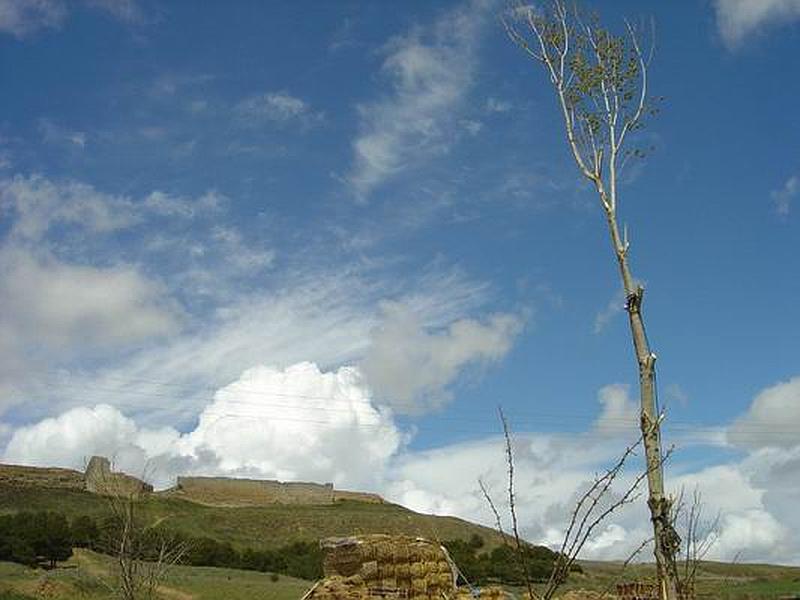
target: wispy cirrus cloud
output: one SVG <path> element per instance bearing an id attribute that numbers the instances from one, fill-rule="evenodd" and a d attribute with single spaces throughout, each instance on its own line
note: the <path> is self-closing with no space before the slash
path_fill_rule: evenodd
<path id="1" fill-rule="evenodd" d="M 276 124 L 296 123 L 305 126 L 310 126 L 324 121 L 324 114 L 319 111 L 313 110 L 308 102 L 285 91 L 273 91 L 250 96 L 239 102 L 234 110 L 242 123 L 249 126 L 256 126 L 268 122 Z"/>
<path id="2" fill-rule="evenodd" d="M 471 88 L 481 28 L 486 21 L 489 2 L 475 0 L 445 13 L 432 26 L 416 28 L 404 35 L 395 38 L 386 45 L 386 57 L 381 68 L 381 74 L 389 83 L 389 89 L 380 99 L 359 105 L 359 132 L 352 144 L 354 159 L 346 180 L 359 198 L 366 198 L 369 193 L 387 180 L 436 156 L 447 152 L 452 142 L 451 133 L 459 127 L 458 108 Z"/>
<path id="3" fill-rule="evenodd" d="M 0 0 L 0 32 L 5 32 L 19 39 L 24 39 L 41 31 L 49 29 L 59 29 L 69 17 L 76 3 L 69 3 L 64 0 Z M 146 15 L 137 0 L 84 0 L 84 5 L 90 9 L 102 11 L 108 14 L 118 21 L 131 25 L 140 24 L 146 22 Z"/>
<path id="4" fill-rule="evenodd" d="M 19 39 L 25 38 L 41 30 L 60 28 L 69 13 L 66 6 L 62 0 L 1 0 L 0 5 L 0 32 L 4 32 L 12 35 Z"/>
<path id="5" fill-rule="evenodd" d="M 771 197 L 774 203 L 775 209 L 778 215 L 784 216 L 788 216 L 791 210 L 792 201 L 800 194 L 800 177 L 793 175 L 787 179 L 782 187 L 771 192 Z"/>
<path id="6" fill-rule="evenodd" d="M 732 49 L 739 47 L 746 38 L 767 28 L 800 20 L 800 3 L 795 0 L 715 0 L 715 8 L 718 30 L 725 44 Z"/>
<path id="7" fill-rule="evenodd" d="M 140 5 L 136 0 L 85 0 L 87 6 L 103 11 L 119 21 L 130 24 L 140 24 L 146 21 L 146 16 L 144 11 Z"/>

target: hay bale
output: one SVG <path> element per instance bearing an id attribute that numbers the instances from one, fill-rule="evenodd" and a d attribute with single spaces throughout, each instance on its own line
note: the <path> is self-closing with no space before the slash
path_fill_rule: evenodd
<path id="1" fill-rule="evenodd" d="M 379 578 L 379 567 L 377 561 L 369 561 L 361 564 L 359 573 L 361 577 L 366 580 L 376 579 Z"/>
<path id="2" fill-rule="evenodd" d="M 405 536 L 366 535 L 347 538 L 330 538 L 320 543 L 324 552 L 323 569 L 326 576 L 351 577 L 356 574 L 361 576 L 362 580 L 372 595 L 384 597 L 395 596 L 404 600 L 413 596 L 423 596 L 428 600 L 442 600 L 442 596 L 449 597 L 455 594 L 456 569 L 445 549 L 438 544 L 419 538 Z"/>

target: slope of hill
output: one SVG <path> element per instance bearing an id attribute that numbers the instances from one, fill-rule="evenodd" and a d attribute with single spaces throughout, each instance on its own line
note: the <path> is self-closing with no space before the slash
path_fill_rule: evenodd
<path id="1" fill-rule="evenodd" d="M 315 542 L 323 537 L 351 535 L 357 533 L 387 533 L 411 535 L 441 540 L 468 539 L 474 534 L 479 534 L 490 548 L 501 543 L 500 535 L 493 530 L 453 517 L 442 517 L 417 513 L 398 505 L 351 501 L 341 501 L 328 505 L 276 505 L 252 507 L 228 507 L 208 506 L 168 496 L 150 495 L 141 500 L 141 513 L 152 519 L 168 519 L 171 528 L 195 537 L 208 536 L 241 548 L 277 548 L 296 541 Z M 104 497 L 80 490 L 1 486 L 0 491 L 0 513 L 9 513 L 24 510 L 56 510 L 71 518 L 80 515 L 101 516 L 107 512 L 107 502 Z"/>
<path id="2" fill-rule="evenodd" d="M 61 568 L 51 571 L 30 568 L 11 563 L 0 562 L 0 600 L 32 600 L 36 598 L 49 598 L 53 600 L 72 600 L 79 598 L 86 600 L 109 599 L 109 587 L 113 582 L 113 564 L 109 557 L 83 550 L 76 550 L 75 555 Z M 160 598 L 167 600 L 250 600 L 254 598 L 268 598 L 272 600 L 298 600 L 313 582 L 282 576 L 275 578 L 266 573 L 209 567 L 197 567 L 177 566 L 172 569 L 158 591 Z"/>

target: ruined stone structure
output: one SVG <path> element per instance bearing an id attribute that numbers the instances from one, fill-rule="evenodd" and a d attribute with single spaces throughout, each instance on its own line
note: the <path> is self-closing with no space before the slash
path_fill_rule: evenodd
<path id="1" fill-rule="evenodd" d="M 85 489 L 90 492 L 103 495 L 122 496 L 135 496 L 153 492 L 152 486 L 136 478 L 126 474 L 112 471 L 109 459 L 94 455 L 89 462 L 84 476 L 85 480 Z"/>
<path id="2" fill-rule="evenodd" d="M 16 487 L 39 487 L 78 490 L 84 490 L 84 474 L 70 469 L 54 468 L 45 468 L 0 464 L 0 485 Z"/>
<path id="3" fill-rule="evenodd" d="M 376 494 L 335 489 L 331 483 L 322 484 L 306 482 L 282 482 L 278 481 L 213 477 L 178 477 L 176 487 L 160 493 L 203 504 L 225 506 L 261 506 L 275 504 L 298 505 L 329 505 L 342 501 L 354 501 L 372 503 L 384 503 L 383 499 Z M 69 469 L 32 467 L 0 464 L 0 485 L 14 486 L 68 489 L 106 495 L 137 495 L 153 493 L 152 486 L 132 476 L 112 470 L 109 459 L 99 456 L 93 456 L 87 466 L 85 473 Z"/>
<path id="4" fill-rule="evenodd" d="M 383 499 L 375 494 L 335 490 L 331 483 L 322 484 L 303 482 L 283 482 L 271 480 L 238 479 L 214 477 L 178 477 L 177 484 L 169 494 L 205 504 L 233 506 L 259 506 L 273 504 L 302 505 L 328 505 L 341 500 L 353 500 L 374 503 L 382 503 Z"/>

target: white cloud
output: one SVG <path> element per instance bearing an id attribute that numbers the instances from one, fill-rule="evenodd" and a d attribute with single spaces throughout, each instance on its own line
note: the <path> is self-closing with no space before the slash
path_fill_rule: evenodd
<path id="1" fill-rule="evenodd" d="M 38 127 L 43 139 L 44 143 L 77 147 L 81 149 L 85 148 L 87 141 L 87 136 L 86 132 L 71 130 L 63 127 L 48 119 L 43 118 L 39 120 Z"/>
<path id="2" fill-rule="evenodd" d="M 105 233 L 124 228 L 137 222 L 140 218 L 135 212 L 133 204 L 130 199 L 105 194 L 86 184 L 73 181 L 57 183 L 38 175 L 26 177 L 17 175 L 12 178 L 0 180 L 0 213 L 13 213 L 14 221 L 9 237 L 13 240 L 35 242 L 40 241 L 53 225 L 70 225 L 95 233 Z"/>
<path id="3" fill-rule="evenodd" d="M 391 413 L 373 404 L 357 370 L 351 367 L 343 367 L 334 372 L 321 372 L 313 363 L 299 363 L 283 370 L 264 366 L 247 369 L 238 380 L 219 390 L 200 415 L 195 429 L 182 435 L 170 428 L 143 429 L 117 409 L 107 405 L 74 408 L 62 414 L 16 430 L 7 446 L 2 460 L 21 464 L 52 465 L 80 468 L 88 456 L 99 454 L 114 457 L 118 467 L 132 474 L 148 472 L 160 487 L 172 484 L 176 475 L 197 473 L 315 481 L 332 481 L 338 485 L 366 489 L 380 489 L 388 461 L 403 444 L 404 436 L 393 423 Z"/>
<path id="4" fill-rule="evenodd" d="M 757 448 L 773 446 L 786 448 L 800 445 L 800 385 L 800 377 L 795 377 L 787 381 L 779 383 L 764 390 L 757 395 L 746 413 L 732 424 L 728 431 L 728 439 L 732 444 L 748 448 Z"/>
<path id="5" fill-rule="evenodd" d="M 59 28 L 67 16 L 67 8 L 63 1 L 59 0 L 0 0 L 0 32 L 8 33 L 20 39 L 24 38 L 35 33 L 40 30 L 51 28 Z"/>
<path id="6" fill-rule="evenodd" d="M 465 119 L 461 121 L 462 127 L 472 136 L 478 135 L 483 128 L 483 124 L 479 121 L 474 120 L 470 119 Z"/>
<path id="7" fill-rule="evenodd" d="M 109 405 L 98 405 L 92 408 L 78 407 L 53 418 L 47 418 L 33 425 L 16 429 L 7 446 L 3 458 L 5 462 L 38 466 L 59 466 L 82 469 L 91 455 L 103 455 L 113 459 L 117 465 L 133 475 L 142 472 L 150 450 L 158 446 L 149 445 L 160 435 L 175 442 L 178 432 L 168 430 L 154 431 L 140 430 L 134 422 Z M 149 442 L 147 447 L 142 442 Z"/>
<path id="8" fill-rule="evenodd" d="M 494 97 L 489 97 L 486 102 L 485 108 L 487 112 L 494 113 L 502 113 L 507 112 L 512 109 L 512 104 L 508 101 L 504 100 Z"/>
<path id="9" fill-rule="evenodd" d="M 780 189 L 771 192 L 771 197 L 775 205 L 775 209 L 778 214 L 782 216 L 786 216 L 790 213 L 792 201 L 800 194 L 800 177 L 794 175 L 789 178 Z"/>
<path id="10" fill-rule="evenodd" d="M 116 19 L 124 23 L 133 24 L 139 24 L 145 21 L 145 16 L 144 12 L 136 0 L 84 0 L 87 6 L 104 11 Z"/>
<path id="11" fill-rule="evenodd" d="M 63 0 L 0 0 L 0 32 L 8 33 L 20 39 L 28 37 L 43 29 L 59 29 L 69 16 L 71 5 Z M 138 24 L 144 22 L 145 16 L 140 6 L 136 0 L 84 0 L 84 4 L 90 8 L 104 11 L 119 21 L 130 24 Z"/>
<path id="12" fill-rule="evenodd" d="M 594 333 L 597 334 L 601 333 L 615 317 L 623 311 L 625 303 L 624 291 L 620 289 L 612 297 L 606 307 L 596 313 L 594 324 Z"/>
<path id="13" fill-rule="evenodd" d="M 363 369 L 368 381 L 380 399 L 402 412 L 415 413 L 440 406 L 450 398 L 447 387 L 466 366 L 496 361 L 505 356 L 523 325 L 519 317 L 507 314 L 494 314 L 484 322 L 468 319 L 458 320 L 437 331 L 427 327 L 409 307 L 394 303 L 386 303 L 383 307 L 383 317 L 380 326 L 373 332 L 372 341 L 363 362 Z"/>
<path id="14" fill-rule="evenodd" d="M 23 252 L 0 254 L 0 304 L 3 308 L 0 324 L 5 331 L 13 336 L 14 346 L 23 347 L 66 349 L 71 345 L 99 347 L 127 344 L 155 336 L 164 336 L 175 333 L 178 327 L 179 310 L 165 299 L 164 289 L 129 266 L 106 268 L 66 264 L 53 259 L 42 260 Z"/>
<path id="15" fill-rule="evenodd" d="M 630 398 L 630 386 L 626 384 L 612 384 L 602 387 L 598 394 L 598 400 L 602 406 L 602 411 L 595 423 L 595 429 L 600 432 L 617 433 L 621 431 L 635 432 L 638 425 L 640 408 L 637 400 Z"/>
<path id="16" fill-rule="evenodd" d="M 475 52 L 481 26 L 485 18 L 486 3 L 476 0 L 445 14 L 429 29 L 416 29 L 404 36 L 392 40 L 387 46 L 388 55 L 382 66 L 382 72 L 389 79 L 391 89 L 382 99 L 359 106 L 360 123 L 358 136 L 353 143 L 354 159 L 347 180 L 359 197 L 363 198 L 388 179 L 407 169 L 423 163 L 433 156 L 447 152 L 451 141 L 453 128 L 458 126 L 457 110 L 471 86 L 475 59 Z"/>
<path id="17" fill-rule="evenodd" d="M 434 329 L 443 329 L 466 313 L 473 312 L 485 302 L 486 290 L 481 285 L 454 274 L 437 271 L 416 279 L 384 281 L 342 269 L 327 271 L 316 269 L 307 272 L 297 271 L 292 278 L 282 278 L 273 290 L 236 295 L 236 299 L 227 298 L 204 323 L 185 327 L 185 334 L 172 336 L 162 343 L 148 345 L 127 357 L 92 371 L 69 371 L 57 376 L 33 372 L 32 376 L 38 383 L 29 389 L 26 395 L 46 398 L 50 411 L 78 405 L 102 403 L 113 397 L 115 405 L 135 415 L 148 425 L 165 423 L 182 426 L 192 421 L 211 390 L 216 389 L 235 379 L 246 369 L 257 364 L 287 365 L 311 360 L 327 370 L 343 364 L 356 364 L 367 352 L 371 333 L 379 321 L 379 303 L 385 297 L 395 297 Z"/>
<path id="18" fill-rule="evenodd" d="M 794 21 L 800 19 L 800 1 L 796 0 L 715 0 L 715 6 L 718 29 L 723 40 L 729 48 L 736 48 L 749 36 L 771 26 Z"/>
<path id="19" fill-rule="evenodd" d="M 244 99 L 236 107 L 236 111 L 239 117 L 245 124 L 253 126 L 265 122 L 270 122 L 282 124 L 293 122 L 308 126 L 321 122 L 324 118 L 323 113 L 314 111 L 307 102 L 284 91 L 278 91 L 254 95 Z"/>
<path id="20" fill-rule="evenodd" d="M 226 197 L 213 190 L 209 191 L 195 199 L 168 194 L 157 190 L 146 196 L 143 201 L 143 205 L 148 211 L 161 216 L 191 218 L 198 215 L 218 213 L 228 201 Z"/>

